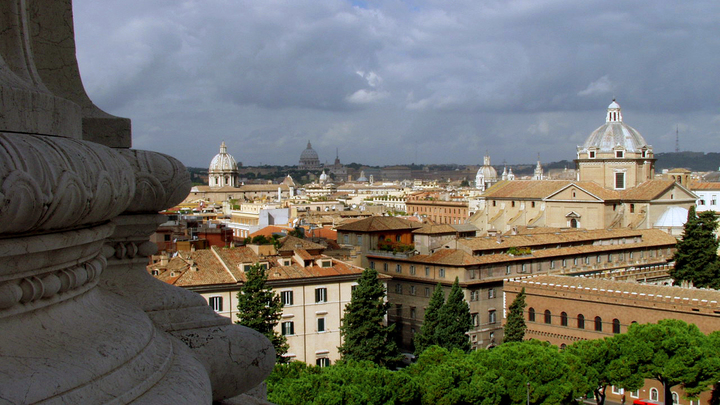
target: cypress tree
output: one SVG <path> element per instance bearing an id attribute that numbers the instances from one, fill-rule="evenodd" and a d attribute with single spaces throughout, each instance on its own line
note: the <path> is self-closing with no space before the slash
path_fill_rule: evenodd
<path id="1" fill-rule="evenodd" d="M 471 346 L 467 333 L 470 329 L 472 325 L 472 321 L 468 303 L 465 301 L 463 292 L 459 285 L 459 281 L 457 276 L 448 296 L 447 300 L 439 312 L 438 324 L 436 328 L 437 334 L 437 338 L 439 345 L 449 350 L 457 348 L 466 352 L 470 350 Z"/>
<path id="2" fill-rule="evenodd" d="M 427 309 L 425 310 L 423 322 L 420 331 L 414 336 L 415 354 L 419 355 L 430 346 L 438 344 L 436 329 L 437 327 L 441 309 L 445 302 L 445 298 L 442 286 L 438 283 L 430 299 Z"/>
<path id="3" fill-rule="evenodd" d="M 340 333 L 344 341 L 338 348 L 344 360 L 371 361 L 379 365 L 388 365 L 400 360 L 400 355 L 398 347 L 392 336 L 395 325 L 385 325 L 385 317 L 390 304 L 385 301 L 386 291 L 384 285 L 378 278 L 377 270 L 367 268 L 363 272 L 351 297 L 351 302 L 346 306 L 344 315 L 341 322 Z"/>
<path id="4" fill-rule="evenodd" d="M 238 303 L 237 323 L 255 330 L 267 337 L 275 348 L 277 360 L 281 362 L 285 359 L 281 356 L 289 350 L 286 337 L 274 330 L 281 317 L 283 305 L 279 296 L 274 294 L 272 288 L 266 285 L 268 276 L 266 269 L 259 264 L 255 264 L 246 271 L 246 280 L 237 295 Z"/>
<path id="5" fill-rule="evenodd" d="M 677 244 L 673 259 L 675 263 L 674 268 L 669 272 L 677 284 L 686 281 L 690 281 L 697 287 L 706 287 L 719 288 L 720 262 L 717 255 L 718 245 L 718 240 L 714 233 L 718 226 L 717 215 L 711 211 L 705 211 L 697 214 L 694 207 L 691 207 L 688 213 L 688 219 L 684 226 L 683 237 Z"/>
<path id="6" fill-rule="evenodd" d="M 524 311 L 526 306 L 525 297 L 525 288 L 522 288 L 520 294 L 518 294 L 510 305 L 507 320 L 504 329 L 504 336 L 503 341 L 504 343 L 511 342 L 520 342 L 523 340 L 526 328 L 524 317 Z"/>

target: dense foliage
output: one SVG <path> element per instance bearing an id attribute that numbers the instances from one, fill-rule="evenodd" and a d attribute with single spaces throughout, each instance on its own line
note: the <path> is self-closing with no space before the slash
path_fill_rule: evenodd
<path id="1" fill-rule="evenodd" d="M 479 350 L 468 353 L 461 350 L 449 350 L 432 345 L 418 357 L 417 362 L 401 370 L 393 371 L 371 362 L 341 361 L 332 366 L 323 368 L 297 363 L 278 365 L 268 381 L 270 402 L 280 404 L 475 404 L 486 405 L 525 404 L 528 397 L 531 404 L 575 404 L 577 399 L 588 393 L 596 393 L 598 405 L 604 401 L 603 391 L 611 385 L 631 390 L 639 389 L 645 378 L 654 378 L 670 386 L 681 384 L 689 395 L 698 395 L 720 379 L 720 331 L 705 337 L 696 327 L 677 320 L 663 320 L 656 324 L 632 325 L 627 333 L 599 340 L 577 342 L 564 350 L 536 340 L 505 343 L 491 350 Z"/>
<path id="2" fill-rule="evenodd" d="M 464 299 L 464 295 L 460 287 L 458 278 L 456 278 L 446 302 L 442 286 L 438 283 L 431 297 L 423 319 L 423 323 L 420 330 L 414 337 L 415 352 L 416 356 L 432 345 L 436 345 L 449 350 L 458 349 L 465 351 L 470 350 L 470 344 L 467 334 L 472 325 L 472 320 L 467 302 Z"/>
<path id="3" fill-rule="evenodd" d="M 423 321 L 420 330 L 414 337 L 415 354 L 418 355 L 425 351 L 429 347 L 433 345 L 439 345 L 437 338 L 436 329 L 438 325 L 440 310 L 444 304 L 445 298 L 442 286 L 439 282 L 429 300 L 429 304 L 425 310 Z"/>
<path id="4" fill-rule="evenodd" d="M 471 347 L 467 332 L 471 329 L 472 321 L 468 303 L 464 299 L 464 295 L 462 290 L 459 285 L 459 279 L 456 277 L 449 294 L 446 302 L 440 309 L 438 323 L 436 329 L 438 345 L 449 350 L 458 349 L 465 351 L 469 351 Z"/>
<path id="5" fill-rule="evenodd" d="M 245 272 L 246 279 L 237 295 L 238 303 L 237 323 L 248 327 L 261 333 L 271 341 L 275 349 L 278 361 L 284 361 L 282 355 L 288 352 L 289 346 L 285 337 L 274 329 L 281 317 L 283 305 L 280 297 L 273 292 L 272 288 L 266 285 L 267 279 L 267 269 L 256 263 Z"/>
<path id="6" fill-rule="evenodd" d="M 716 288 L 720 287 L 720 260 L 717 255 L 718 247 L 718 240 L 714 233 L 718 226 L 717 215 L 711 211 L 706 211 L 696 214 L 695 208 L 691 207 L 688 213 L 687 221 L 684 226 L 683 237 L 677 244 L 677 249 L 673 259 L 676 263 L 670 273 L 677 285 L 684 281 L 690 281 L 697 287 L 707 287 Z"/>
<path id="7" fill-rule="evenodd" d="M 526 328 L 524 311 L 526 306 L 525 297 L 525 288 L 523 288 L 510 305 L 506 323 L 504 329 L 503 343 L 512 342 L 519 342 L 523 341 Z"/>
<path id="8" fill-rule="evenodd" d="M 386 290 L 383 284 L 378 278 L 377 270 L 369 268 L 363 271 L 356 288 L 352 291 L 351 302 L 345 307 L 345 314 L 341 321 L 340 332 L 343 339 L 342 345 L 338 348 L 344 360 L 363 361 L 369 361 L 379 365 L 393 364 L 401 359 L 397 344 L 393 338 L 394 325 L 386 325 L 385 317 L 390 304 L 385 301 Z"/>

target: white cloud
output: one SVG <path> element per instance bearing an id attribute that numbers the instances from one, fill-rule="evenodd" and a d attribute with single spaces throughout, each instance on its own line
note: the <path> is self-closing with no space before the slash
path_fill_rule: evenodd
<path id="1" fill-rule="evenodd" d="M 588 96 L 603 95 L 612 93 L 614 86 L 607 75 L 606 75 L 591 83 L 583 90 L 577 93 L 580 96 Z"/>

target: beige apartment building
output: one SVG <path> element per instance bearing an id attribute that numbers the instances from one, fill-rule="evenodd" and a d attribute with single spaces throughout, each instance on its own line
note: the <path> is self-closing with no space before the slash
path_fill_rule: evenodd
<path id="1" fill-rule="evenodd" d="M 628 273 L 632 279 L 649 277 L 667 277 L 668 261 L 673 256 L 676 239 L 661 230 L 573 230 L 545 229 L 523 234 L 459 239 L 448 242 L 440 249 L 426 255 L 373 252 L 367 254 L 369 266 L 392 278 L 388 283 L 388 300 L 393 306 L 388 315 L 389 322 L 400 324 L 403 347 L 411 349 L 413 336 L 419 330 L 432 291 L 439 282 L 448 291 L 457 276 L 472 314 L 473 328 L 468 334 L 474 348 L 490 347 L 502 341 L 503 282 L 507 279 L 532 274 L 609 275 L 620 277 Z"/>
<path id="2" fill-rule="evenodd" d="M 245 279 L 245 270 L 257 263 L 268 268 L 268 284 L 281 298 L 284 304 L 282 318 L 275 330 L 286 336 L 290 349 L 286 356 L 293 360 L 324 366 L 336 361 L 340 358 L 337 347 L 341 344 L 339 329 L 345 306 L 350 302 L 352 290 L 363 269 L 322 254 L 324 246 L 290 236 L 283 239 L 281 247 L 277 250 L 271 245 L 254 245 L 227 249 L 213 246 L 209 249 L 181 252 L 173 258 L 150 265 L 148 269 L 153 276 L 168 283 L 199 293 L 217 313 L 237 321 L 237 295 Z"/>

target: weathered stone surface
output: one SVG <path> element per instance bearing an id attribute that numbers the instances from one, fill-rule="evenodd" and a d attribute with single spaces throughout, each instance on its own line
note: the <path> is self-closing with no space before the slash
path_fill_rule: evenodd
<path id="1" fill-rule="evenodd" d="M 110 148 L 130 146 L 130 120 L 110 116 L 93 105 L 82 88 L 75 57 L 70 0 L 0 0 L 0 403 L 93 404 L 201 404 L 237 396 L 259 384 L 270 373 L 276 356 L 266 338 L 215 314 L 199 295 L 154 280 L 144 268 L 157 248 L 147 238 L 164 218 L 156 212 L 181 202 L 190 188 L 189 176 L 180 162 L 160 153 Z"/>

